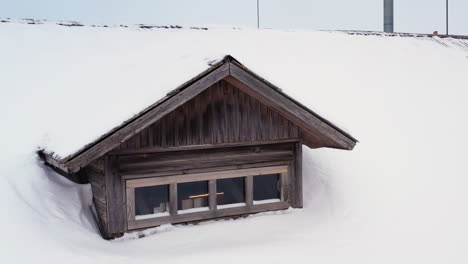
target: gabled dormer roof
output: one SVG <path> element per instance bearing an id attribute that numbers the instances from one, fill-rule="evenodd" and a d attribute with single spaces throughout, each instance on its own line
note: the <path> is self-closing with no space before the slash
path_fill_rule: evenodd
<path id="1" fill-rule="evenodd" d="M 199 94 L 212 85 L 222 80 L 227 81 L 248 94 L 256 98 L 266 105 L 270 107 L 295 124 L 301 129 L 304 144 L 312 148 L 326 147 L 339 149 L 352 150 L 357 142 L 355 138 L 284 93 L 278 88 L 253 72 L 234 58 L 228 55 L 222 60 L 212 64 L 210 68 L 190 80 L 167 94 L 166 96 L 123 123 L 74 153 L 62 159 L 54 157 L 52 153 L 40 153 L 47 163 L 60 169 L 67 173 L 74 173 L 118 146 L 123 142 L 163 117 Z"/>

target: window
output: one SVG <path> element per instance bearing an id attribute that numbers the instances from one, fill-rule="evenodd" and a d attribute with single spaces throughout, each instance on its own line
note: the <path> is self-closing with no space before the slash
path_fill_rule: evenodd
<path id="1" fill-rule="evenodd" d="M 169 185 L 160 185 L 158 186 L 151 186 L 145 187 L 135 188 L 135 219 L 137 220 L 170 215 L 169 214 Z"/>
<path id="2" fill-rule="evenodd" d="M 276 202 L 280 201 L 280 194 L 281 190 L 280 181 L 280 174 L 271 174 L 267 175 L 259 175 L 253 177 L 253 204 L 259 204 L 272 202 Z"/>
<path id="3" fill-rule="evenodd" d="M 228 208 L 232 207 L 245 206 L 245 177 L 239 177 L 235 178 L 220 179 L 216 180 L 217 204 L 217 209 Z"/>
<path id="4" fill-rule="evenodd" d="M 267 211 L 285 209 L 289 207 L 287 196 L 287 180 L 288 166 L 265 167 L 206 172 L 190 173 L 179 175 L 152 177 L 146 177 L 126 179 L 127 226 L 128 230 L 136 229 L 170 223 L 176 223 L 196 221 L 205 219 Z"/>
<path id="5" fill-rule="evenodd" d="M 181 214 L 209 210 L 209 198 L 208 181 L 200 181 L 196 182 L 192 182 L 182 183 L 177 184 L 178 206 L 178 213 Z"/>

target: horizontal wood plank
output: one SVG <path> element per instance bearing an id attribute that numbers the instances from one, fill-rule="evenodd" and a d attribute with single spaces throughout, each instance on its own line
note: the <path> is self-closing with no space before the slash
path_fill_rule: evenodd
<path id="1" fill-rule="evenodd" d="M 210 164 L 210 167 L 195 168 L 192 166 L 186 169 L 178 167 L 168 171 L 163 170 L 163 171 L 158 170 L 154 172 L 138 173 L 121 174 L 122 179 L 126 180 L 131 179 L 154 177 L 171 176 L 176 175 L 196 173 L 209 172 L 223 171 L 230 170 L 234 170 L 250 168 L 268 167 L 275 166 L 282 166 L 289 165 L 290 161 L 268 161 L 270 162 L 249 163 L 245 163 L 225 166 L 221 166 L 218 164 Z"/>
<path id="2" fill-rule="evenodd" d="M 181 166 L 179 165 L 184 164 L 209 163 L 216 163 L 223 164 L 222 161 L 228 161 L 227 164 L 234 160 L 268 161 L 269 160 L 288 160 L 293 159 L 293 153 L 290 151 L 271 151 L 273 152 L 259 153 L 219 153 L 210 155 L 206 154 L 202 156 L 181 157 L 170 159 L 143 160 L 139 162 L 129 163 L 125 164 L 123 163 L 120 167 L 121 171 L 125 172 L 134 169 L 154 168 L 166 165 L 174 165 Z"/>
<path id="3" fill-rule="evenodd" d="M 272 167 L 268 167 L 256 168 L 233 170 L 228 171 L 210 172 L 201 173 L 185 174 L 174 176 L 159 177 L 153 178 L 148 178 L 129 180 L 126 181 L 126 186 L 128 187 L 135 188 L 147 186 L 169 184 L 174 183 L 178 183 L 216 179 L 230 178 L 247 176 L 262 175 L 272 174 L 279 173 L 284 173 L 288 172 L 288 166 L 276 166 Z"/>
<path id="4" fill-rule="evenodd" d="M 134 149 L 130 149 L 116 150 L 109 153 L 109 154 L 122 155 L 142 154 L 146 154 L 166 152 L 191 151 L 192 150 L 215 149 L 232 147 L 251 146 L 261 146 L 266 145 L 288 143 L 293 143 L 301 141 L 299 138 L 291 138 L 289 139 L 266 140 L 264 141 L 242 141 L 230 143 L 214 144 L 194 145 L 190 145 L 175 147 L 150 147 Z"/>

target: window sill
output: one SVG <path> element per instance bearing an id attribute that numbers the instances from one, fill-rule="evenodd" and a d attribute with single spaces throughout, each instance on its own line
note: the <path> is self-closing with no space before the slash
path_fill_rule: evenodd
<path id="1" fill-rule="evenodd" d="M 209 211 L 198 212 L 192 213 L 154 218 L 131 221 L 128 222 L 128 230 L 131 230 L 149 227 L 158 226 L 164 224 L 174 224 L 195 221 L 202 220 L 206 220 L 223 217 L 239 215 L 256 213 L 268 211 L 280 210 L 289 209 L 289 202 L 273 202 L 275 203 L 270 203 L 247 206 L 220 209 Z"/>

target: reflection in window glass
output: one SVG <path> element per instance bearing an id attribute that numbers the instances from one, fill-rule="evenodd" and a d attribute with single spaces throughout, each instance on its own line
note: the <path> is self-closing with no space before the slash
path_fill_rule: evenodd
<path id="1" fill-rule="evenodd" d="M 280 180 L 279 174 L 271 174 L 269 175 L 261 175 L 253 177 L 253 196 L 254 204 L 259 204 L 272 202 L 276 202 L 280 201 L 280 185 L 279 178 Z"/>
<path id="2" fill-rule="evenodd" d="M 237 178 L 219 179 L 216 181 L 217 193 L 217 208 L 219 209 L 233 207 L 241 206 L 245 206 L 245 177 L 241 177 Z"/>
<path id="3" fill-rule="evenodd" d="M 181 214 L 209 210 L 209 200 L 208 181 L 198 181 L 200 182 L 195 182 L 181 183 L 177 184 L 178 206 L 178 211 Z"/>
<path id="4" fill-rule="evenodd" d="M 135 219 L 137 220 L 170 215 L 169 214 L 169 185 L 161 185 L 159 186 L 151 186 L 145 187 L 135 188 Z"/>

